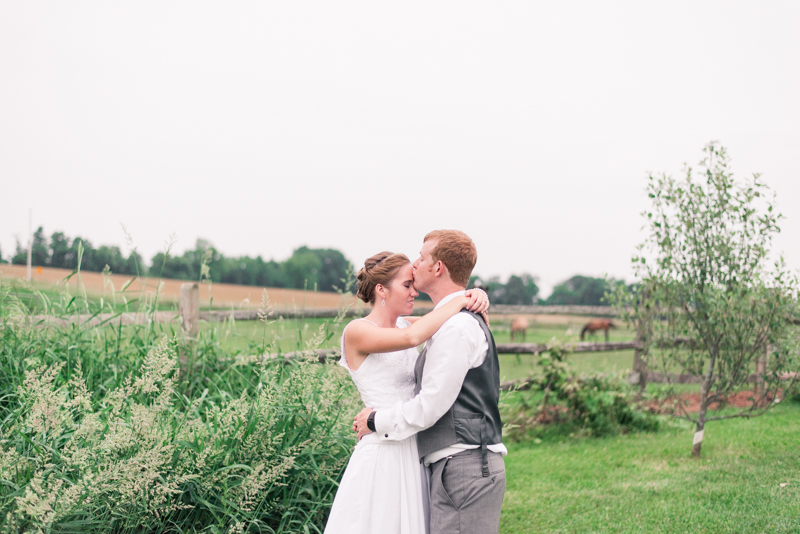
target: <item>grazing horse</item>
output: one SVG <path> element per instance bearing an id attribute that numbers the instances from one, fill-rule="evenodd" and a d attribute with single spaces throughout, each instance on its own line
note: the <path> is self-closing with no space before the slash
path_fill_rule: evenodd
<path id="1" fill-rule="evenodd" d="M 605 341 L 608 342 L 609 336 L 609 332 L 608 332 L 610 328 L 617 328 L 610 319 L 593 319 L 586 323 L 581 331 L 580 338 L 582 340 L 584 339 L 584 335 L 588 332 L 591 334 L 599 330 L 604 330 L 605 334 Z"/>
<path id="2" fill-rule="evenodd" d="M 511 324 L 510 339 L 513 342 L 515 339 L 515 335 L 521 334 L 523 343 L 525 340 L 526 332 L 529 326 L 529 323 L 527 319 L 523 317 L 518 317 L 513 319 Z"/>

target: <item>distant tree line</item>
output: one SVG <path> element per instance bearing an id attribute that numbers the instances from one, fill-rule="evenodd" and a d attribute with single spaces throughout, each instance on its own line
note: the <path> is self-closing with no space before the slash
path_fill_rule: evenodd
<path id="1" fill-rule="evenodd" d="M 248 256 L 226 257 L 206 240 L 198 239 L 194 249 L 185 251 L 182 255 L 165 257 L 163 252 L 156 254 L 151 260 L 151 273 L 166 278 L 197 280 L 207 277 L 213 282 L 283 288 L 304 288 L 328 291 L 344 290 L 348 280 L 354 278 L 352 265 L 340 251 L 333 249 L 313 249 L 303 246 L 295 250 L 287 260 L 280 262 L 265 260 L 260 256 L 253 258 Z M 204 263 L 207 267 L 207 275 L 202 273 Z"/>
<path id="2" fill-rule="evenodd" d="M 279 262 L 246 256 L 226 257 L 207 241 L 202 239 L 197 240 L 195 247 L 179 255 L 160 252 L 153 256 L 148 267 L 141 256 L 134 249 L 126 258 L 119 247 L 102 245 L 95 248 L 89 240 L 80 237 L 70 238 L 62 232 L 55 232 L 48 239 L 41 226 L 33 235 L 32 252 L 32 265 L 72 269 L 77 268 L 79 243 L 83 245 L 80 270 L 102 272 L 107 264 L 112 273 L 191 280 L 209 279 L 213 282 L 284 288 L 316 288 L 321 291 L 332 291 L 345 288 L 346 280 L 353 278 L 353 267 L 340 251 L 333 249 L 312 249 L 304 246 L 296 249 L 287 261 Z M 16 251 L 11 260 L 13 264 L 27 265 L 27 249 L 17 241 Z"/>
<path id="3" fill-rule="evenodd" d="M 610 289 L 609 283 L 614 281 L 603 278 L 597 278 L 579 275 L 576 275 L 554 287 L 553 291 L 543 304 L 552 305 L 589 305 L 593 306 L 604 305 L 608 305 L 604 298 L 605 293 Z"/>
<path id="4" fill-rule="evenodd" d="M 213 282 L 280 288 L 317 289 L 321 291 L 332 291 L 345 288 L 346 281 L 354 278 L 352 265 L 339 250 L 331 249 L 312 249 L 305 246 L 296 249 L 288 259 L 281 262 L 250 256 L 227 257 L 206 240 L 198 239 L 193 249 L 187 250 L 180 255 L 160 252 L 153 256 L 148 266 L 134 249 L 126 258 L 119 247 L 102 245 L 96 248 L 86 239 L 78 237 L 70 238 L 62 232 L 54 232 L 48 239 L 40 226 L 33 236 L 32 265 L 73 269 L 77 266 L 78 244 L 83 243 L 81 270 L 101 272 L 107 264 L 113 273 L 190 280 L 209 279 Z M 480 287 L 488 292 L 492 304 L 527 305 L 605 305 L 603 298 L 610 285 L 607 279 L 577 275 L 555 286 L 551 295 L 545 299 L 539 299 L 539 289 L 534 276 L 525 273 L 520 275 L 512 275 L 503 283 L 499 277 L 483 278 L 476 275 L 471 278 L 469 287 Z M 15 254 L 11 258 L 12 264 L 27 264 L 27 249 L 17 241 Z M 0 264 L 4 260 L 0 250 Z"/>
<path id="5" fill-rule="evenodd" d="M 49 239 L 45 236 L 43 228 L 39 227 L 33 235 L 31 253 L 32 265 L 71 269 L 77 268 L 79 244 L 83 243 L 83 251 L 81 261 L 81 270 L 101 272 L 107 264 L 113 273 L 137 275 L 146 273 L 146 269 L 141 256 L 134 250 L 126 258 L 119 247 L 102 245 L 96 248 L 86 239 L 80 237 L 70 238 L 62 232 L 54 232 Z M 22 246 L 17 240 L 15 253 L 11 260 L 12 264 L 27 265 L 27 248 Z"/>
<path id="6" fill-rule="evenodd" d="M 535 277 L 527 273 L 520 275 L 511 275 L 504 284 L 499 277 L 493 277 L 484 279 L 479 276 L 473 276 L 470 281 L 470 287 L 479 287 L 486 291 L 492 304 L 521 305 L 531 305 L 537 303 L 539 290 Z"/>
<path id="7" fill-rule="evenodd" d="M 545 299 L 539 299 L 539 289 L 535 277 L 529 274 L 521 275 L 511 275 L 504 284 L 498 276 L 484 279 L 478 276 L 473 276 L 470 282 L 470 287 L 480 287 L 488 292 L 491 304 L 518 305 L 606 305 L 604 295 L 609 288 L 609 279 L 577 275 L 556 285 L 551 295 Z"/>

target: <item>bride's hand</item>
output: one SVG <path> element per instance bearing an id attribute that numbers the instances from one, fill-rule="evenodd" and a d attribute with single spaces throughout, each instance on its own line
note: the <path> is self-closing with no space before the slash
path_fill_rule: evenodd
<path id="1" fill-rule="evenodd" d="M 478 287 L 465 291 L 465 295 L 469 300 L 465 307 L 469 310 L 482 315 L 487 324 L 489 324 L 488 311 L 490 304 L 487 293 Z"/>
<path id="2" fill-rule="evenodd" d="M 354 421 L 353 429 L 356 433 L 359 441 L 363 436 L 372 432 L 367 426 L 367 421 L 370 414 L 373 410 L 373 408 L 367 407 L 360 412 L 355 416 Z"/>

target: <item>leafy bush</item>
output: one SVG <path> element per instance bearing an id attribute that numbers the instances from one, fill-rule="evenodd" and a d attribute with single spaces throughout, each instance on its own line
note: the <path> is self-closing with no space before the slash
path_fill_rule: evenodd
<path id="1" fill-rule="evenodd" d="M 25 308 L 0 285 L 0 507 L 0 532 L 321 532 L 342 471 L 355 442 L 348 419 L 356 410 L 356 394 L 341 367 L 314 363 L 311 355 L 287 363 L 258 356 L 263 350 L 226 355 L 212 334 L 203 334 L 196 343 L 183 343 L 158 325 L 89 328 L 30 325 Z M 307 347 L 314 350 L 324 339 L 323 330 Z"/>
<path id="2" fill-rule="evenodd" d="M 617 376 L 598 375 L 597 376 L 572 379 L 562 390 L 560 394 L 576 421 L 583 423 L 583 428 L 591 435 L 600 435 L 624 433 L 634 430 L 657 430 L 659 421 L 648 413 L 640 410 L 633 401 L 634 396 L 628 383 Z"/>
<path id="3" fill-rule="evenodd" d="M 543 370 L 542 379 L 532 379 L 526 385 L 527 389 L 509 393 L 504 398 L 504 420 L 507 424 L 505 435 L 514 441 L 532 437 L 536 438 L 547 433 L 553 433 L 552 427 L 556 426 L 555 433 L 578 433 L 591 436 L 610 435 L 635 431 L 653 431 L 659 428 L 659 418 L 641 409 L 635 399 L 635 393 L 626 381 L 614 375 L 601 375 L 586 377 L 575 377 L 566 359 L 569 352 L 568 347 L 552 341 L 548 351 L 540 356 L 538 364 Z"/>

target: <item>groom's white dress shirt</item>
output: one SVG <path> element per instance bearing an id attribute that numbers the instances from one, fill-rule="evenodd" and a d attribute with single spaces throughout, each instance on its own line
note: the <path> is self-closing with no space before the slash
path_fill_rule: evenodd
<path id="1" fill-rule="evenodd" d="M 445 322 L 426 344 L 427 352 L 420 393 L 409 401 L 396 403 L 392 408 L 377 411 L 374 420 L 377 435 L 382 440 L 399 441 L 430 427 L 445 414 L 456 401 L 468 371 L 483 364 L 488 351 L 488 342 L 481 327 L 473 317 L 463 313 L 458 313 Z M 456 444 L 450 447 L 432 452 L 423 458 L 424 465 L 428 465 L 448 456 L 479 447 L 475 445 Z M 502 443 L 488 445 L 488 450 L 506 455 L 508 451 Z M 458 291 L 443 298 L 436 306 L 437 309 L 465 291 Z"/>

